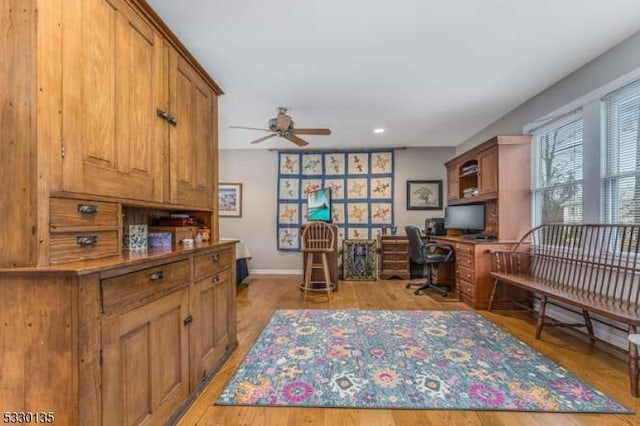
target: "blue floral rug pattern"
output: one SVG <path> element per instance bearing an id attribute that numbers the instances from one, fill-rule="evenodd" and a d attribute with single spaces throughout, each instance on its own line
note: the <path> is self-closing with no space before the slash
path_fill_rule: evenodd
<path id="1" fill-rule="evenodd" d="M 374 408 L 535 411 L 564 412 L 631 413 L 627 409 L 557 365 L 525 344 L 473 312 L 462 311 L 277 310 L 216 402 L 220 405 L 296 406 Z"/>

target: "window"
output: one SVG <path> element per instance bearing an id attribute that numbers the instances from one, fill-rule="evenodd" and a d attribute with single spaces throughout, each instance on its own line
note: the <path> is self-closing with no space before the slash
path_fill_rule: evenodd
<path id="1" fill-rule="evenodd" d="M 533 217 L 535 225 L 550 223 L 582 223 L 582 207 L 583 133 L 583 120 L 577 112 L 570 115 L 554 121 L 533 132 L 534 133 L 532 190 L 533 194 Z"/>
<path id="2" fill-rule="evenodd" d="M 605 222 L 627 224 L 640 222 L 640 133 L 639 129 L 640 115 L 640 81 L 612 93 L 604 99 L 606 114 L 605 132 L 606 136 L 604 175 L 604 201 L 603 209 Z"/>

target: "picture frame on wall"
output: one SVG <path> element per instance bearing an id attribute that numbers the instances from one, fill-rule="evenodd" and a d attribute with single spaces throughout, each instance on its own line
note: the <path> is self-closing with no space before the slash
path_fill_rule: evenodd
<path id="1" fill-rule="evenodd" d="M 242 183 L 220 183 L 218 190 L 218 199 L 219 217 L 235 217 L 240 218 L 242 215 Z"/>
<path id="2" fill-rule="evenodd" d="M 440 210 L 443 208 L 442 193 L 442 180 L 412 180 L 407 182 L 407 191 L 406 195 L 407 203 L 407 210 Z"/>

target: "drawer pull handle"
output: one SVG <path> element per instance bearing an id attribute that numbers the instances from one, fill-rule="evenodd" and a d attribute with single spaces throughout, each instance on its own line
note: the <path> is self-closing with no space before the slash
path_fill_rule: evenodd
<path id="1" fill-rule="evenodd" d="M 192 315 L 188 315 L 183 321 L 184 326 L 186 326 L 192 323 L 193 319 Z"/>
<path id="2" fill-rule="evenodd" d="M 216 253 L 211 256 L 212 261 L 217 262 L 220 260 L 220 257 L 218 253 Z"/>
<path id="3" fill-rule="evenodd" d="M 80 236 L 76 236 L 76 244 L 82 246 L 92 246 L 98 243 L 98 237 L 95 235 L 78 235 Z"/>
<path id="4" fill-rule="evenodd" d="M 149 280 L 152 281 L 158 281 L 163 279 L 163 272 L 161 271 L 156 271 L 158 272 L 154 272 L 149 275 Z"/>
<path id="5" fill-rule="evenodd" d="M 78 204 L 77 206 L 77 210 L 79 213 L 86 214 L 96 214 L 98 211 L 98 207 L 97 205 L 87 204 Z"/>
<path id="6" fill-rule="evenodd" d="M 220 279 L 218 275 L 214 275 L 216 276 L 212 277 L 212 282 L 217 284 L 218 283 L 220 282 Z"/>
<path id="7" fill-rule="evenodd" d="M 168 113 L 158 108 L 156 112 L 158 117 L 159 117 L 167 121 L 169 120 L 169 116 L 170 117 Z"/>

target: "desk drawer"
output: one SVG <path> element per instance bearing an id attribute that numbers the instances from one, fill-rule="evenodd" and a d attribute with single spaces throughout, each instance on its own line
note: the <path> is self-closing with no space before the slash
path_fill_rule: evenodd
<path id="1" fill-rule="evenodd" d="M 52 233 L 50 237 L 50 264 L 56 264 L 74 261 L 93 259 L 118 255 L 120 246 L 117 231 L 100 231 L 98 232 Z"/>
<path id="2" fill-rule="evenodd" d="M 81 200 L 58 198 L 54 197 L 50 199 L 50 225 L 51 231 L 62 230 L 65 228 L 72 228 L 85 227 L 89 228 L 102 227 L 118 227 L 118 207 L 116 203 L 101 202 Z"/>
<path id="3" fill-rule="evenodd" d="M 176 262 L 165 264 L 122 275 L 116 277 L 105 279 L 101 281 L 103 311 L 107 313 L 115 311 L 128 310 L 138 305 L 143 301 L 146 303 L 172 291 L 182 286 L 187 286 L 190 281 L 190 267 L 188 259 Z"/>
<path id="4" fill-rule="evenodd" d="M 458 279 L 462 279 L 470 283 L 475 283 L 475 277 L 474 270 L 461 266 L 459 266 L 456 270 L 456 278 Z"/>
<path id="5" fill-rule="evenodd" d="M 474 267 L 474 258 L 470 256 L 464 255 L 457 255 L 456 260 L 456 265 L 458 268 L 463 267 L 471 269 L 475 268 Z"/>
<path id="6" fill-rule="evenodd" d="M 454 247 L 455 249 L 456 255 L 460 255 L 460 254 L 472 256 L 474 255 L 474 247 L 472 244 L 468 244 L 456 243 Z"/>
<path id="7" fill-rule="evenodd" d="M 475 297 L 475 285 L 472 283 L 463 279 L 457 277 L 456 282 L 460 292 L 466 295 L 471 297 Z"/>
<path id="8" fill-rule="evenodd" d="M 196 256 L 194 259 L 194 279 L 197 280 L 210 276 L 218 272 L 231 265 L 232 254 L 231 247 L 229 247 L 204 254 Z"/>

